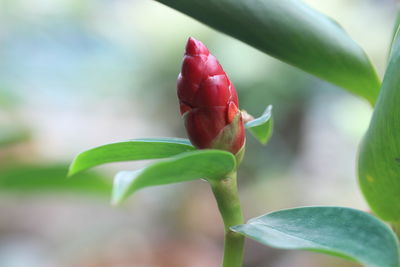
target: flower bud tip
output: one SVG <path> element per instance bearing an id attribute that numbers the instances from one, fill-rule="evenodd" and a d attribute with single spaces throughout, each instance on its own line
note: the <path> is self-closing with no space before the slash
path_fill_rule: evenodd
<path id="1" fill-rule="evenodd" d="M 186 55 L 198 55 L 203 54 L 207 56 L 209 53 L 209 51 L 205 45 L 201 42 L 192 37 L 189 37 L 189 38 L 186 45 L 185 52 Z"/>

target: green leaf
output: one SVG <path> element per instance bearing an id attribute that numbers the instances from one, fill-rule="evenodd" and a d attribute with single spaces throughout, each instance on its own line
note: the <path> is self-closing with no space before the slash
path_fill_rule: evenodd
<path id="1" fill-rule="evenodd" d="M 67 179 L 66 175 L 68 171 L 68 166 L 64 165 L 39 166 L 33 165 L 13 165 L 0 170 L 0 191 L 19 193 L 33 193 L 54 192 L 77 193 L 91 193 L 105 195 L 110 194 L 112 187 L 111 182 L 100 175 L 93 172 L 88 172 L 77 175 L 76 179 Z"/>
<path id="2" fill-rule="evenodd" d="M 236 163 L 235 156 L 228 152 L 220 150 L 195 150 L 197 151 L 187 152 L 166 160 L 160 161 L 140 170 L 132 171 L 123 171 L 118 173 L 115 178 L 114 183 L 112 197 L 112 203 L 118 204 L 136 191 L 145 187 L 169 184 L 193 180 L 201 178 L 211 180 L 224 178 L 236 168 Z"/>
<path id="3" fill-rule="evenodd" d="M 74 159 L 70 167 L 68 175 L 69 176 L 73 175 L 81 171 L 106 163 L 126 161 L 152 159 L 158 159 L 172 156 L 189 151 L 194 150 L 194 148 L 187 139 L 169 138 L 159 138 L 155 139 L 137 139 L 128 141 L 109 144 L 101 146 L 82 152 Z"/>
<path id="4" fill-rule="evenodd" d="M 231 228 L 233 231 L 241 233 L 263 244 L 277 248 L 299 250 L 308 250 L 332 255 L 357 261 L 367 266 L 380 267 L 398 267 L 400 263 L 399 260 L 399 249 L 398 242 L 392 231 L 383 223 L 371 215 L 361 211 L 348 208 L 338 207 L 305 207 L 278 211 L 250 220 L 247 224 L 235 226 Z"/>
<path id="5" fill-rule="evenodd" d="M 267 144 L 269 140 L 272 135 L 273 129 L 272 107 L 272 105 L 269 105 L 265 110 L 263 114 L 260 117 L 246 123 L 245 126 L 256 138 L 262 144 Z"/>
<path id="6" fill-rule="evenodd" d="M 359 183 L 363 193 L 372 210 L 383 220 L 400 223 L 400 135 L 400 73 L 400 33 L 398 31 L 393 45 L 389 62 L 385 75 L 379 97 L 371 120 L 370 125 L 361 145 L 358 164 Z"/>
<path id="7" fill-rule="evenodd" d="M 274 57 L 346 89 L 355 94 L 363 97 L 373 104 L 378 94 L 380 82 L 374 68 L 362 48 L 348 36 L 346 32 L 335 21 L 311 8 L 299 0 L 248 0 L 244 1 L 232 0 L 156 0 L 194 18 L 201 22 L 242 41 Z"/>
<path id="8" fill-rule="evenodd" d="M 393 43 L 395 39 L 397 31 L 400 29 L 400 6 L 398 6 L 397 9 L 397 14 L 394 24 L 392 36 L 392 40 L 390 48 L 389 52 L 392 49 Z"/>

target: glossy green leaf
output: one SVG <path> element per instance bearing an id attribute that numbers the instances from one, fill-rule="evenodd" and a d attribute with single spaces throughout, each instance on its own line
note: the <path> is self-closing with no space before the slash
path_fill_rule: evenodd
<path id="1" fill-rule="evenodd" d="M 399 249 L 398 242 L 393 232 L 383 223 L 371 215 L 361 211 L 348 208 L 338 207 L 304 207 L 277 211 L 251 220 L 245 224 L 232 227 L 232 230 L 243 234 L 263 244 L 277 248 L 299 250 L 308 250 L 332 255 L 357 261 L 367 266 L 376 267 L 399 267 Z"/>
<path id="2" fill-rule="evenodd" d="M 373 211 L 384 220 L 394 222 L 400 222 L 400 34 L 398 30 L 392 49 L 388 67 L 387 68 L 379 97 L 371 120 L 370 125 L 361 145 L 358 164 L 359 182 L 363 193 Z"/>
<path id="3" fill-rule="evenodd" d="M 0 191 L 20 193 L 33 193 L 54 192 L 77 193 L 85 194 L 90 193 L 105 195 L 109 195 L 111 191 L 112 187 L 111 181 L 107 180 L 102 176 L 93 172 L 86 172 L 81 174 L 77 174 L 77 179 L 67 179 L 66 175 L 68 171 L 68 166 L 60 165 L 46 166 L 24 165 L 15 165 L 0 169 Z"/>
<path id="4" fill-rule="evenodd" d="M 270 105 L 269 105 L 261 116 L 253 120 L 246 123 L 245 126 L 257 139 L 262 144 L 267 144 L 271 136 L 272 136 L 273 128 L 272 106 Z"/>
<path id="5" fill-rule="evenodd" d="M 176 156 L 153 164 L 140 170 L 132 171 L 122 171 L 117 174 L 114 181 L 112 200 L 113 204 L 118 204 L 136 191 L 145 187 L 169 184 L 198 179 L 200 178 L 209 180 L 225 178 L 227 174 L 233 171 L 236 167 L 236 161 L 233 154 L 220 150 L 195 150 L 197 151 L 187 152 Z"/>
<path id="6" fill-rule="evenodd" d="M 101 146 L 82 152 L 75 158 L 70 167 L 68 175 L 70 176 L 87 169 L 106 163 L 137 160 L 158 159 L 172 156 L 189 151 L 194 150 L 194 148 L 187 139 L 169 138 L 159 138 L 155 139 L 137 139 L 128 141 L 109 144 Z"/>
<path id="7" fill-rule="evenodd" d="M 377 98 L 380 81 L 370 61 L 360 46 L 352 40 L 344 30 L 336 22 L 306 5 L 302 0 L 248 0 L 244 1 L 232 0 L 156 0 L 164 4 L 188 15 L 220 31 L 236 38 L 274 57 L 344 88 L 353 93 L 363 97 L 373 104 Z"/>

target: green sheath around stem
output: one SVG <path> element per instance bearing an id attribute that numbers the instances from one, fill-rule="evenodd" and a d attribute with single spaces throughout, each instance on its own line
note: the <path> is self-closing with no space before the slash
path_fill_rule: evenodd
<path id="1" fill-rule="evenodd" d="M 237 187 L 236 172 L 233 172 L 224 179 L 217 181 L 210 181 L 211 186 L 219 208 L 224 224 L 225 231 L 224 250 L 224 255 L 222 267 L 241 267 L 243 259 L 244 239 L 243 235 L 234 232 L 230 230 L 231 226 L 242 224 L 244 223 Z"/>

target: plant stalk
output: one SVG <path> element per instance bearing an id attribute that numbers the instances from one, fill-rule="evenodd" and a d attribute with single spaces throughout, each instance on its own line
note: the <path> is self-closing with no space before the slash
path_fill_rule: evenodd
<path id="1" fill-rule="evenodd" d="M 243 259 L 244 239 L 243 235 L 234 232 L 230 230 L 230 227 L 236 225 L 244 223 L 237 187 L 237 183 L 236 172 L 233 172 L 225 178 L 219 181 L 210 181 L 211 187 L 218 205 L 219 210 L 223 220 L 225 230 L 224 249 L 224 253 L 222 267 L 241 267 Z"/>

